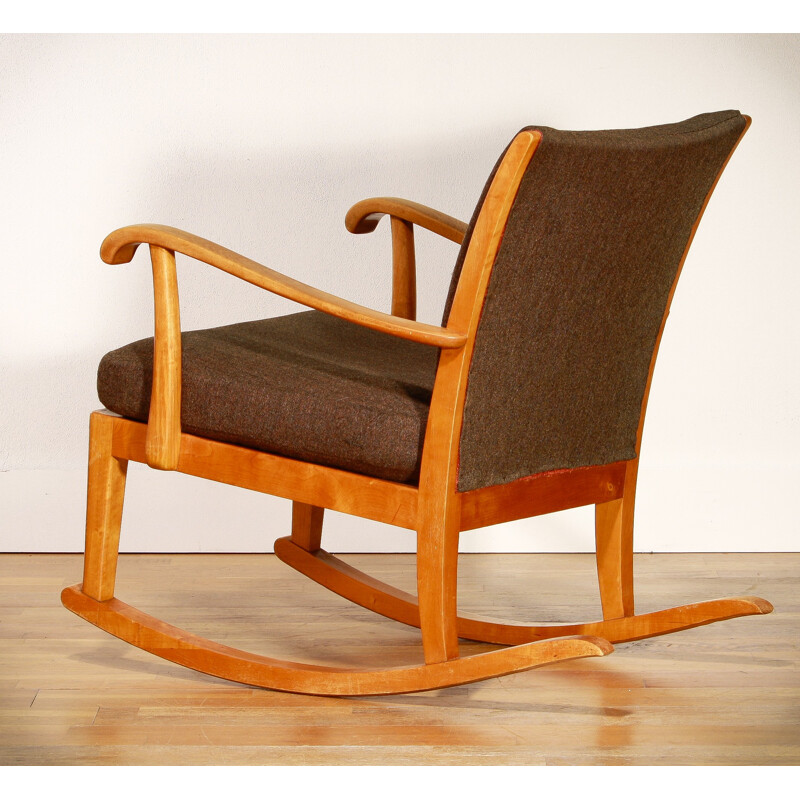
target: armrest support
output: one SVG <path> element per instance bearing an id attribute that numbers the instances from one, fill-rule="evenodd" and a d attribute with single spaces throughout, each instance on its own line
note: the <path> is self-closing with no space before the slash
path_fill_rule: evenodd
<path id="1" fill-rule="evenodd" d="M 463 241 L 468 225 L 460 220 L 418 203 L 398 198 L 388 197 L 368 198 L 355 204 L 347 213 L 344 224 L 351 233 L 367 233 L 374 230 L 383 216 L 387 215 L 420 226 L 459 244 Z"/>
<path id="2" fill-rule="evenodd" d="M 101 257 L 108 264 L 120 264 L 130 261 L 139 245 L 144 243 L 173 252 L 179 252 L 213 266 L 239 278 L 288 299 L 363 326 L 405 339 L 444 348 L 461 348 L 466 341 L 466 334 L 445 328 L 389 315 L 343 299 L 293 279 L 219 245 L 175 228 L 159 225 L 134 225 L 114 231 L 104 241 L 101 247 Z"/>
<path id="3" fill-rule="evenodd" d="M 366 199 L 353 206 L 346 215 L 345 223 L 348 230 L 353 233 L 367 233 L 374 230 L 383 216 L 388 214 L 391 219 L 393 265 L 392 297 L 392 314 L 414 320 L 416 315 L 416 269 L 413 224 L 419 225 L 460 244 L 463 240 L 467 227 L 466 223 L 418 203 L 397 198 L 384 197 Z"/>

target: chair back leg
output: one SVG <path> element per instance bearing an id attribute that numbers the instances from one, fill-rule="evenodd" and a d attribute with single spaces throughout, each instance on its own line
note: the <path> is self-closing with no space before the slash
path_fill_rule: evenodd
<path id="1" fill-rule="evenodd" d="M 417 538 L 417 583 L 420 623 L 426 664 L 436 663 L 458 658 L 457 607 L 457 569 L 459 536 L 460 506 L 457 495 L 453 495 L 451 500 L 440 505 L 432 502 L 420 514 Z"/>
<path id="2" fill-rule="evenodd" d="M 294 544 L 311 553 L 320 550 L 322 532 L 324 509 L 319 507 L 299 502 L 293 500 L 292 507 L 292 517 L 291 540 Z"/>
<path id="3" fill-rule="evenodd" d="M 634 616 L 633 559 L 633 525 L 638 459 L 627 462 L 623 494 L 622 498 L 595 505 L 595 532 L 598 576 L 603 616 L 606 620 Z"/>

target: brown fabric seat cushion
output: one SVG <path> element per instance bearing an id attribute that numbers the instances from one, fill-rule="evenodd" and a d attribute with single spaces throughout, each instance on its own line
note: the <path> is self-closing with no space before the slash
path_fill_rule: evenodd
<path id="1" fill-rule="evenodd" d="M 183 333 L 181 426 L 185 432 L 390 480 L 414 483 L 418 478 L 421 453 L 439 350 L 375 332 L 312 310 L 275 318 Z M 147 421 L 152 378 L 153 338 L 138 341 L 106 354 L 98 369 L 98 396 L 106 408 L 127 417 Z"/>

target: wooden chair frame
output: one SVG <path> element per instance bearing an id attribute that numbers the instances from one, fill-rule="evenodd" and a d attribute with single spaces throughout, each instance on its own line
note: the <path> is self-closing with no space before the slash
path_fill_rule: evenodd
<path id="1" fill-rule="evenodd" d="M 743 597 L 694 604 L 636 616 L 633 601 L 633 514 L 638 460 L 534 475 L 503 485 L 459 493 L 457 483 L 459 439 L 471 355 L 491 271 L 519 183 L 542 137 L 537 131 L 523 131 L 514 139 L 494 177 L 472 235 L 448 323 L 444 328 L 415 321 L 414 224 L 461 243 L 468 227 L 462 222 L 424 206 L 395 198 L 374 198 L 357 203 L 347 214 L 346 225 L 354 234 L 372 231 L 384 214 L 391 217 L 393 252 L 392 315 L 383 314 L 307 286 L 206 240 L 165 226 L 139 225 L 116 230 L 103 243 L 100 256 L 110 265 L 129 262 L 139 244 L 150 245 L 155 299 L 154 371 L 149 419 L 146 425 L 103 411 L 91 415 L 86 544 L 83 583 L 63 590 L 64 606 L 115 636 L 172 661 L 206 673 L 257 686 L 302 693 L 344 695 L 403 693 L 443 687 L 526 670 L 555 661 L 608 654 L 612 643 L 638 639 L 743 615 L 768 613 L 773 607 L 761 598 Z M 183 253 L 279 295 L 359 325 L 441 349 L 426 432 L 419 486 L 396 483 L 192 436 L 181 431 L 181 342 L 175 252 Z M 291 535 L 274 542 L 278 558 L 333 591 L 370 610 L 421 629 L 425 664 L 385 670 L 360 671 L 286 662 L 244 652 L 194 636 L 132 608 L 113 597 L 126 470 L 129 459 L 293 500 Z M 458 617 L 456 593 L 459 532 L 591 503 L 596 506 L 597 561 L 603 620 L 583 624 L 542 626 Z M 368 577 L 321 549 L 324 507 L 417 531 L 417 597 Z M 458 637 L 512 646 L 467 657 L 459 657 Z M 645 393 L 637 441 L 638 454 L 647 397 Z"/>

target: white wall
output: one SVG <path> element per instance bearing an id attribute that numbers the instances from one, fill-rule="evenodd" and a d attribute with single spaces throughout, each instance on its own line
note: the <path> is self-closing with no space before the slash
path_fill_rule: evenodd
<path id="1" fill-rule="evenodd" d="M 152 333 L 151 289 L 146 251 L 127 266 L 107 267 L 98 260 L 99 243 L 116 226 L 147 221 L 167 223 L 211 238 L 309 283 L 375 307 L 387 309 L 390 289 L 389 239 L 383 224 L 373 236 L 351 237 L 343 227 L 344 212 L 355 200 L 379 194 L 406 196 L 467 219 L 497 154 L 519 128 L 530 123 L 566 128 L 634 127 L 680 120 L 704 111 L 739 107 L 754 123 L 717 188 L 685 267 L 656 371 L 644 441 L 637 518 L 637 550 L 797 550 L 797 526 L 793 489 L 798 482 L 798 253 L 800 249 L 800 37 L 731 35 L 565 36 L 35 36 L 0 36 L 0 83 L 2 271 L 0 423 L 0 550 L 81 551 L 88 413 L 98 406 L 94 385 L 96 363 L 106 350 Z M 289 503 L 131 466 L 122 547 L 134 551 L 261 551 L 288 529 Z M 294 306 L 187 260 L 180 267 L 184 327 L 202 327 L 288 312 Z M 464 550 L 592 550 L 591 509 L 464 534 Z M 419 235 L 420 319 L 438 322 L 455 253 L 454 244 Z M 341 551 L 413 549 L 411 533 L 330 513 L 330 549 Z"/>

